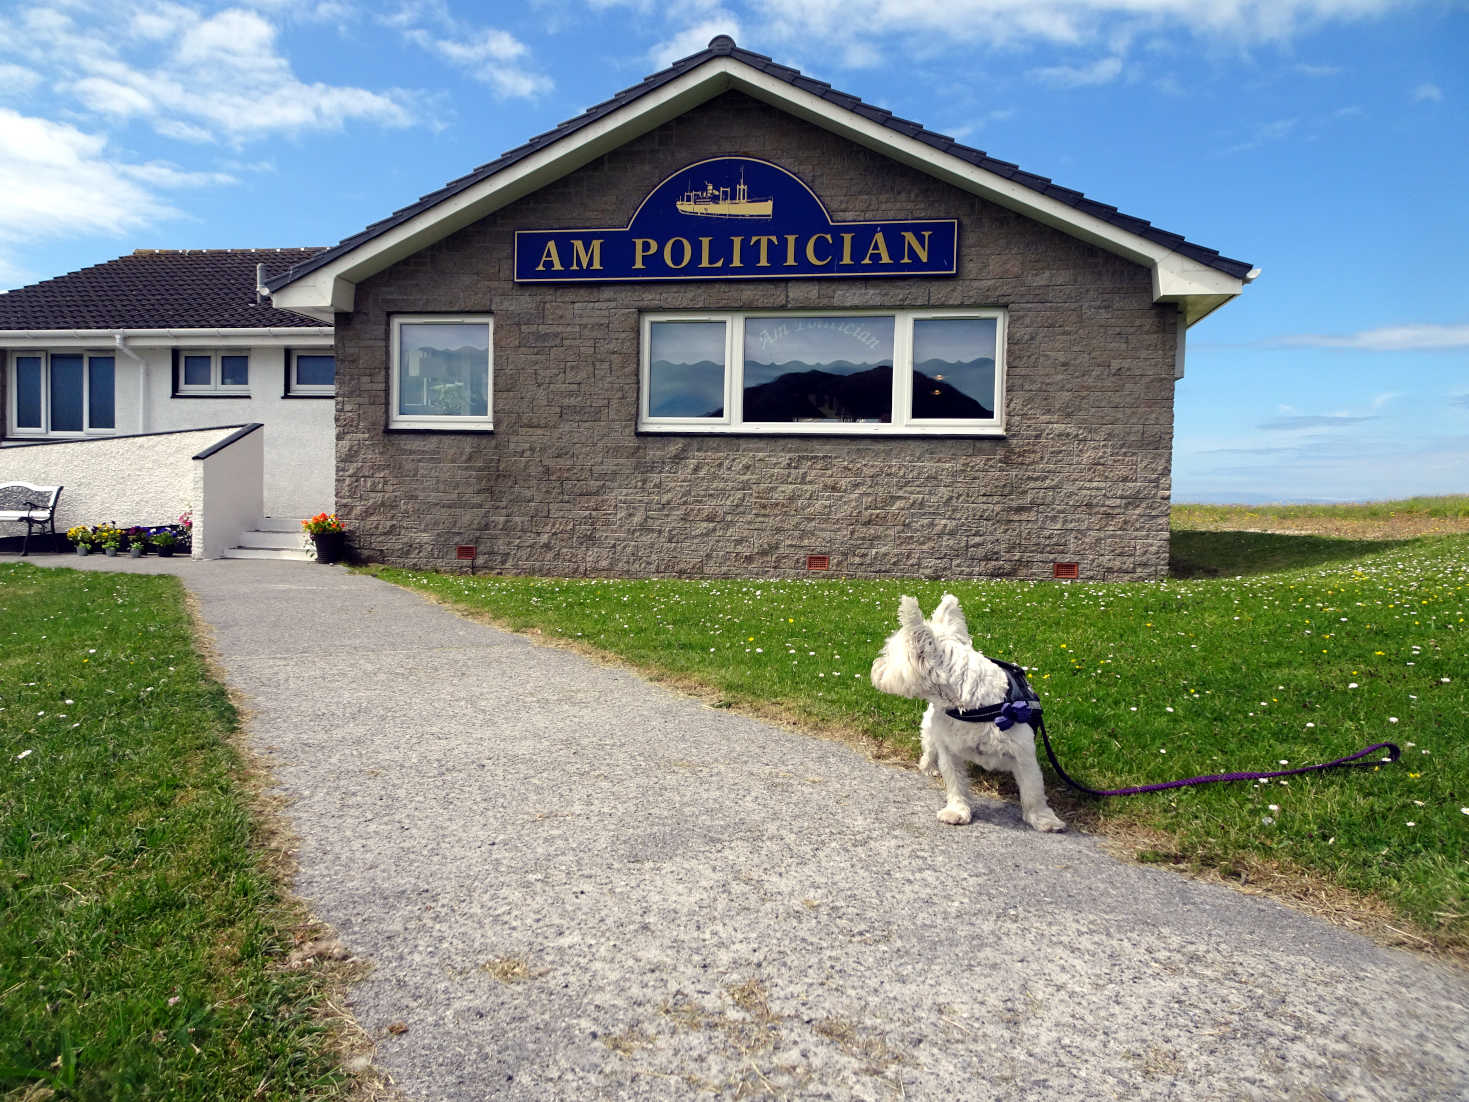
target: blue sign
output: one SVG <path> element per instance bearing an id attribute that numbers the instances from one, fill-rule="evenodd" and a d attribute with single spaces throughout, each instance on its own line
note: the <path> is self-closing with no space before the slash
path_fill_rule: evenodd
<path id="1" fill-rule="evenodd" d="M 820 199 L 797 177 L 774 163 L 747 157 L 721 157 L 691 164 L 661 182 L 639 206 L 626 228 L 521 230 L 516 232 L 515 275 L 516 282 L 633 281 L 949 276 L 956 273 L 958 225 L 956 219 L 833 223 Z"/>

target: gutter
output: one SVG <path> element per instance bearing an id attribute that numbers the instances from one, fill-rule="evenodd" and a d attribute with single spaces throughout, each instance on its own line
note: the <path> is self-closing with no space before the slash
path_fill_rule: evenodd
<path id="1" fill-rule="evenodd" d="M 252 341 L 285 343 L 314 338 L 333 338 L 333 326 L 300 326 L 295 327 L 122 329 L 113 328 L 32 330 L 0 329 L 0 347 L 22 347 L 42 343 L 86 344 L 96 346 L 107 345 L 122 349 L 130 356 L 136 356 L 125 344 L 130 341 L 136 347 L 156 347 L 177 344 L 239 343 Z"/>

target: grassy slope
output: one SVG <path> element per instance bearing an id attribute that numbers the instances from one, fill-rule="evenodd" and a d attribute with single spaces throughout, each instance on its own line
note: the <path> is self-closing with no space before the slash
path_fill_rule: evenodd
<path id="1" fill-rule="evenodd" d="M 866 680 L 870 660 L 891 628 L 900 592 L 917 592 L 927 609 L 948 589 L 963 599 L 977 646 L 1034 668 L 1063 765 L 1096 787 L 1115 787 L 1228 770 L 1260 770 L 1325 761 L 1387 738 L 1404 745 L 1403 765 L 1263 783 L 1220 785 L 1102 803 L 1079 814 L 1082 822 L 1128 824 L 1166 833 L 1185 859 L 1227 871 L 1254 858 L 1307 870 L 1341 887 L 1378 895 L 1446 947 L 1469 947 L 1469 813 L 1469 749 L 1463 736 L 1469 689 L 1464 617 L 1469 609 L 1469 539 L 1454 537 L 1342 548 L 1312 538 L 1299 546 L 1296 570 L 1250 574 L 1250 547 L 1226 540 L 1216 552 L 1199 543 L 1191 549 L 1197 567 L 1224 577 L 1153 584 L 813 581 L 627 581 L 478 578 L 384 570 L 383 574 L 521 629 L 533 627 L 592 646 L 649 670 L 707 687 L 735 706 L 868 734 L 913 754 L 920 704 L 877 695 Z M 1274 537 L 1274 562 L 1290 562 L 1290 537 Z"/>
<path id="2" fill-rule="evenodd" d="M 180 588 L 174 578 L 87 573 L 0 565 L 0 615 L 9 630 L 0 659 L 0 973 L 0 1094 L 47 1086 L 66 1099 L 312 1098 L 336 1095 L 337 1078 L 315 1022 L 311 979 L 278 969 L 289 945 L 289 918 L 253 844 L 239 761 L 225 741 L 237 722 L 231 703 L 195 654 Z"/>

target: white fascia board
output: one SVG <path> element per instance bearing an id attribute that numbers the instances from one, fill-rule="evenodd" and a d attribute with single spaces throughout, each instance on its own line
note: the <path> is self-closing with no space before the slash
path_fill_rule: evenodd
<path id="1" fill-rule="evenodd" d="M 334 309 L 350 310 L 355 284 L 511 203 L 546 186 L 586 164 L 729 89 L 728 59 L 720 59 L 717 67 L 701 66 L 631 103 L 430 208 L 271 294 L 273 306 L 315 316 Z"/>
<path id="2" fill-rule="evenodd" d="M 222 344 L 264 346 L 332 346 L 333 327 L 312 327 L 145 329 L 67 329 L 45 330 L 0 330 L 0 348 L 26 348 L 40 346 L 74 345 L 92 348 L 114 347 L 118 336 L 122 337 L 130 347 L 214 346 Z"/>
<path id="3" fill-rule="evenodd" d="M 884 126 L 743 65 L 733 76 L 733 85 L 826 129 L 1027 217 L 1151 269 L 1155 301 L 1185 302 L 1197 296 L 1230 298 L 1241 293 L 1245 282 L 1052 198 Z M 1207 313 L 1222 303 L 1216 301 L 1203 312 Z"/>
<path id="4" fill-rule="evenodd" d="M 1198 295 L 1211 304 L 1198 313 L 1186 308 L 1191 323 L 1243 289 L 1244 282 L 1163 246 L 898 132 L 728 57 L 718 57 L 434 206 L 272 294 L 274 306 L 320 317 L 351 298 L 341 283 L 354 284 L 572 171 L 728 89 L 737 89 L 836 134 L 1065 233 L 1149 268 L 1153 273 L 1155 301 L 1191 302 Z"/>

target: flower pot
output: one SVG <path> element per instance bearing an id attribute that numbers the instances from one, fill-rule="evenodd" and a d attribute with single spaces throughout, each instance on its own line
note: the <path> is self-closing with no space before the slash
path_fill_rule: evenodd
<path id="1" fill-rule="evenodd" d="M 172 557 L 174 553 L 174 548 L 171 546 L 156 546 L 156 552 L 159 557 Z"/>
<path id="2" fill-rule="evenodd" d="M 325 564 L 333 564 L 342 561 L 345 551 L 345 533 L 340 531 L 328 531 L 311 535 L 316 548 L 317 562 Z"/>
<path id="3" fill-rule="evenodd" d="M 91 549 L 88 545 L 82 544 L 77 544 L 75 547 L 76 554 L 79 556 L 84 557 L 91 553 Z"/>
<path id="4" fill-rule="evenodd" d="M 104 548 L 104 552 L 107 557 L 116 557 L 118 549 L 114 547 Z"/>
<path id="5" fill-rule="evenodd" d="M 131 558 L 139 558 L 143 556 L 145 550 L 142 544 L 135 543 L 129 546 L 128 553 Z"/>

